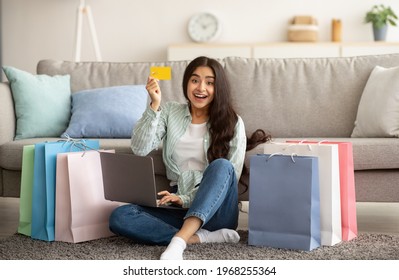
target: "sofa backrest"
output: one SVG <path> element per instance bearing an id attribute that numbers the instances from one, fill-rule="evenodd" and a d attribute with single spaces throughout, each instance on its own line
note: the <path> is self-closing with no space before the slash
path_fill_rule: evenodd
<path id="1" fill-rule="evenodd" d="M 377 65 L 385 67 L 399 66 L 399 54 L 393 55 L 365 56 L 346 58 L 267 59 L 225 58 L 225 68 L 229 77 L 236 106 L 244 120 L 248 133 L 259 127 L 268 130 L 274 137 L 350 137 L 353 130 L 360 98 L 372 69 Z"/>
<path id="2" fill-rule="evenodd" d="M 170 66 L 172 69 L 172 79 L 168 81 L 160 81 L 162 93 L 162 101 L 165 102 L 169 101 L 186 102 L 182 92 L 182 78 L 186 67 L 189 61 L 155 63 L 145 62 L 131 62 L 127 63 L 121 62 L 76 62 L 49 60 L 43 60 L 38 62 L 37 71 L 38 74 L 56 75 L 63 75 L 67 74 L 71 75 L 71 89 L 72 93 L 82 90 L 96 88 L 125 85 L 139 85 L 146 84 L 150 71 L 150 66 Z"/>
<path id="3" fill-rule="evenodd" d="M 271 133 L 273 137 L 350 137 L 354 124 L 361 95 L 371 72 L 375 66 L 392 67 L 399 65 L 399 53 L 390 55 L 366 56 L 343 58 L 258 59 L 231 57 L 220 60 L 225 69 L 231 85 L 232 97 L 238 113 L 243 118 L 248 135 L 259 127 Z M 161 81 L 162 94 L 164 102 L 171 101 L 185 102 L 181 88 L 183 73 L 189 61 L 180 61 L 156 63 L 148 63 L 71 62 L 48 60 L 39 61 L 37 70 L 39 74 L 71 74 L 72 93 L 84 89 L 131 84 L 145 84 L 148 76 L 150 66 L 159 65 L 168 65 L 172 67 L 172 81 Z"/>

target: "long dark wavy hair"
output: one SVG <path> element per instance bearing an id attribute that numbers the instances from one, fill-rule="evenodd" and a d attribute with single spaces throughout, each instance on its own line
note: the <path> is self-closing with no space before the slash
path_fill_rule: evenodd
<path id="1" fill-rule="evenodd" d="M 207 152 L 208 161 L 211 162 L 216 159 L 221 158 L 227 158 L 230 148 L 229 142 L 231 141 L 234 136 L 235 128 L 238 118 L 237 114 L 233 107 L 232 102 L 230 87 L 229 83 L 222 65 L 216 60 L 208 57 L 200 56 L 190 62 L 185 71 L 183 78 L 183 94 L 188 101 L 187 86 L 193 73 L 198 67 L 205 66 L 210 67 L 213 71 L 215 76 L 214 83 L 214 98 L 209 108 L 209 118 L 208 122 L 211 141 L 209 148 Z M 255 147 L 259 144 L 268 141 L 271 137 L 262 130 L 258 129 L 247 140 L 247 151 Z"/>

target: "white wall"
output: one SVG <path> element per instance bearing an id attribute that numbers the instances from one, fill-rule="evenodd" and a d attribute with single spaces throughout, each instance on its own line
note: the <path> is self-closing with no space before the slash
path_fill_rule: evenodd
<path id="1" fill-rule="evenodd" d="M 365 13 L 375 4 L 385 4 L 391 6 L 399 15 L 399 0 L 393 0 L 215 0 L 141 0 L 86 0 L 93 12 L 103 61 L 159 61 L 166 60 L 166 49 L 169 44 L 190 42 L 186 29 L 187 22 L 192 15 L 198 12 L 209 11 L 217 15 L 222 21 L 224 29 L 219 42 L 231 42 L 246 43 L 286 41 L 287 25 L 294 15 L 312 15 L 318 19 L 320 30 L 319 36 L 321 41 L 329 41 L 331 36 L 331 18 L 340 18 L 343 23 L 343 42 L 373 41 L 370 24 L 363 24 Z M 73 60 L 76 11 L 79 0 L 2 0 L 2 19 L 3 64 L 34 72 L 38 61 L 47 58 L 66 60 Z M 94 52 L 91 42 L 86 21 L 84 25 L 82 60 L 95 60 Z M 387 41 L 399 41 L 399 27 L 390 27 Z"/>

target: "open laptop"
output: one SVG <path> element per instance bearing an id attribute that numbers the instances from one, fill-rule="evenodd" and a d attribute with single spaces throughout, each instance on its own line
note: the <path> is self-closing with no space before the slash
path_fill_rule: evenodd
<path id="1" fill-rule="evenodd" d="M 104 189 L 104 195 L 106 200 L 130 203 L 144 206 L 169 208 L 178 209 L 184 209 L 178 206 L 168 205 L 158 205 L 157 200 L 157 190 L 155 178 L 153 159 L 149 156 L 139 156 L 131 154 L 114 153 L 100 152 L 100 156 L 102 168 L 102 173 Z"/>

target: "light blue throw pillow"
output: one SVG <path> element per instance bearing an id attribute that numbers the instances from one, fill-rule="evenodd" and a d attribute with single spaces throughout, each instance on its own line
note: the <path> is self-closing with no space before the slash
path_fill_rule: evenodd
<path id="1" fill-rule="evenodd" d="M 70 119 L 71 103 L 70 76 L 66 75 L 60 76 L 36 75 L 8 66 L 4 66 L 3 70 L 10 84 L 14 101 L 16 120 L 16 125 L 15 140 L 22 139 L 40 137 L 58 137 L 67 127 Z"/>
<path id="2" fill-rule="evenodd" d="M 69 136 L 73 138 L 85 138 L 89 137 L 96 138 L 130 138 L 133 129 L 137 121 L 142 115 L 147 106 L 148 98 L 148 94 L 144 85 L 128 85 L 124 86 L 118 86 L 80 91 L 72 94 L 72 114 L 68 129 L 64 132 Z"/>

